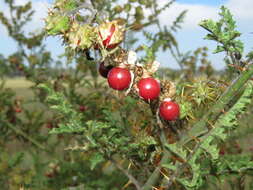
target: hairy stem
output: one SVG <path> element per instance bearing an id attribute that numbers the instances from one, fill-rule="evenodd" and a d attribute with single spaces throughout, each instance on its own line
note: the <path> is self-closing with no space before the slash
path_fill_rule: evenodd
<path id="1" fill-rule="evenodd" d="M 193 139 L 193 138 L 198 137 L 206 133 L 207 133 L 208 129 L 207 126 L 218 118 L 226 108 L 229 103 L 233 100 L 233 97 L 237 95 L 244 86 L 245 83 L 252 77 L 253 73 L 253 64 L 250 64 L 249 66 L 230 86 L 223 94 L 212 108 L 204 115 L 202 119 L 195 124 L 187 133 L 187 134 L 182 137 L 180 141 L 180 144 L 185 144 Z"/>
<path id="2" fill-rule="evenodd" d="M 164 147 L 163 152 L 164 150 L 162 158 L 159 164 L 153 172 L 149 178 L 144 185 L 142 190 L 148 190 L 152 189 L 152 188 L 157 182 L 160 176 L 162 165 L 167 162 L 170 155 L 169 151 L 167 151 Z M 163 145 L 165 145 L 167 142 L 165 134 L 163 130 L 161 132 L 161 140 Z"/>
<path id="3" fill-rule="evenodd" d="M 136 178 L 125 169 L 119 164 L 117 163 L 118 162 L 112 159 L 109 160 L 112 162 L 121 172 L 122 170 L 122 174 L 123 172 L 135 186 L 137 190 L 142 190 L 140 183 L 138 182 Z"/>
<path id="4" fill-rule="evenodd" d="M 155 106 L 150 105 L 151 110 L 153 114 L 154 115 L 156 116 L 156 120 L 158 125 L 161 130 L 160 135 L 160 140 L 162 145 L 163 151 L 163 155 L 161 160 L 159 164 L 153 172 L 146 182 L 143 187 L 143 190 L 149 190 L 156 184 L 159 179 L 161 171 L 160 173 L 160 171 L 162 167 L 163 164 L 167 162 L 170 155 L 170 152 L 165 148 L 165 144 L 167 144 L 167 139 L 164 131 L 164 127 L 159 117 L 158 111 Z"/>

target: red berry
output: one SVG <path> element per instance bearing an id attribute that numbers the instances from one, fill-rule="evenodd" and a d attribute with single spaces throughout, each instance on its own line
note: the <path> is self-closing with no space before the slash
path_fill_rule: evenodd
<path id="1" fill-rule="evenodd" d="M 51 129 L 54 127 L 52 123 L 50 122 L 49 121 L 46 125 L 46 128 Z"/>
<path id="2" fill-rule="evenodd" d="M 82 105 L 80 107 L 79 105 L 79 110 L 80 112 L 84 112 L 86 109 L 86 107 Z"/>
<path id="3" fill-rule="evenodd" d="M 131 82 L 131 75 L 128 69 L 117 67 L 113 67 L 109 72 L 107 76 L 107 79 L 110 87 L 116 90 L 123 90 L 128 88 Z"/>
<path id="4" fill-rule="evenodd" d="M 14 111 L 17 113 L 21 113 L 22 111 L 22 109 L 18 107 L 14 108 Z"/>
<path id="5" fill-rule="evenodd" d="M 114 66 L 108 65 L 110 66 L 105 66 L 103 62 L 101 63 L 100 63 L 99 67 L 99 71 L 100 75 L 104 77 L 105 78 L 107 78 L 107 76 L 109 72 L 113 67 Z"/>
<path id="6" fill-rule="evenodd" d="M 142 79 L 138 82 L 139 94 L 143 99 L 147 100 L 151 100 L 155 99 L 159 96 L 160 92 L 160 85 L 158 81 L 155 79 L 150 77 L 148 78 L 144 78 Z"/>
<path id="7" fill-rule="evenodd" d="M 220 155 L 225 155 L 225 153 L 226 153 L 224 149 L 220 149 L 219 154 Z"/>
<path id="8" fill-rule="evenodd" d="M 165 120 L 172 121 L 172 120 L 176 120 L 179 116 L 180 112 L 180 108 L 178 104 L 172 101 L 165 101 L 160 105 L 159 112 L 161 117 Z"/>

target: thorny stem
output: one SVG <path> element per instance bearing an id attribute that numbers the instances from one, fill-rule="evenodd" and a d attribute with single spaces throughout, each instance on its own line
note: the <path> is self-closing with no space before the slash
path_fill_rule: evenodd
<path id="1" fill-rule="evenodd" d="M 177 177 L 181 175 L 184 170 L 183 169 L 187 166 L 188 162 L 183 162 L 185 163 L 178 163 L 176 166 L 177 169 L 176 170 L 173 175 L 170 176 L 166 186 L 168 188 L 172 185 L 173 181 L 175 181 Z M 195 146 L 192 151 L 193 152 L 189 154 L 186 159 L 188 161 L 192 159 L 193 157 L 197 152 L 197 151 L 201 145 L 201 139 Z M 210 135 L 211 131 L 210 131 L 201 138 L 204 139 L 205 139 Z"/>
<path id="2" fill-rule="evenodd" d="M 115 161 L 115 160 L 111 159 L 110 160 L 121 172 L 122 170 L 122 174 L 123 172 L 135 186 L 137 190 L 142 190 L 141 186 L 135 177 L 131 174 L 119 164 Z"/>
<path id="3" fill-rule="evenodd" d="M 157 182 L 160 176 L 161 172 L 160 173 L 163 164 L 167 162 L 170 155 L 169 151 L 168 151 L 165 149 L 163 149 L 163 155 L 161 160 L 159 164 L 150 176 L 148 180 L 146 182 L 143 187 L 143 190 L 150 190 Z M 167 143 L 166 137 L 164 132 L 162 129 L 161 134 L 161 140 L 163 145 L 165 145 L 165 143 Z"/>
<path id="4" fill-rule="evenodd" d="M 210 133 L 212 131 L 208 131 L 207 127 L 206 127 L 210 122 L 214 121 L 222 114 L 221 110 L 225 109 L 229 103 L 230 104 L 232 100 L 233 102 L 233 97 L 240 92 L 246 82 L 250 79 L 253 74 L 253 65 L 251 64 L 245 72 L 241 74 L 220 98 L 217 103 L 203 118 L 203 119 L 196 123 L 193 127 L 189 132 L 188 135 L 181 139 L 179 142 L 182 146 L 191 140 L 192 140 L 192 137 L 197 137 L 201 135 L 205 135 L 201 138 L 206 138 Z M 167 186 L 168 189 L 172 184 L 172 183 L 176 178 L 176 177 L 180 175 L 187 163 L 182 163 L 184 164 L 179 164 L 177 165 L 177 169 L 174 174 L 170 177 Z M 195 145 L 194 149 L 191 154 L 187 157 L 187 160 L 190 160 L 194 155 L 201 144 L 201 139 L 200 142 Z M 210 118 L 209 120 L 207 119 Z"/>
<path id="5" fill-rule="evenodd" d="M 162 145 L 163 151 L 163 155 L 161 160 L 159 164 L 153 172 L 149 178 L 146 182 L 143 187 L 143 190 L 150 190 L 157 182 L 160 176 L 162 165 L 167 162 L 170 155 L 170 153 L 169 151 L 165 149 L 165 144 L 167 144 L 167 139 L 164 131 L 164 127 L 159 117 L 159 113 L 157 108 L 157 111 L 153 111 L 156 110 L 150 105 L 151 110 L 153 114 L 154 115 L 156 116 L 156 120 L 159 127 L 161 131 L 160 132 L 160 140 Z"/>
<path id="6" fill-rule="evenodd" d="M 215 105 L 204 115 L 202 119 L 195 124 L 187 133 L 187 134 L 182 137 L 179 143 L 183 145 L 192 140 L 193 137 L 198 137 L 208 132 L 208 122 L 212 122 L 216 120 L 222 113 L 223 110 L 226 110 L 226 108 L 233 99 L 234 96 L 240 92 L 246 82 L 252 77 L 253 73 L 253 64 L 250 64 L 248 67 L 231 85 L 223 94 L 219 99 Z"/>
<path id="7" fill-rule="evenodd" d="M 184 168 L 185 166 L 186 168 L 187 162 L 180 164 L 177 165 L 177 169 L 172 176 L 171 175 L 168 181 L 167 188 L 169 188 L 172 184 L 172 183 L 182 172 Z M 193 157 L 197 152 L 197 151 L 201 145 L 202 139 L 205 139 L 209 137 L 212 132 L 214 128 L 213 129 L 206 132 L 204 136 L 201 137 L 199 141 L 195 146 L 191 153 L 187 156 L 187 160 L 191 160 Z M 230 105 L 228 109 L 230 109 L 236 102 L 233 100 L 236 98 L 237 99 L 240 97 L 236 96 L 237 97 L 233 98 L 230 100 L 229 105 Z M 238 89 L 237 88 L 237 92 L 236 94 L 240 93 L 242 90 L 242 88 Z M 213 125 L 208 121 L 206 121 L 210 124 L 208 125 Z M 227 93 L 229 91 L 228 89 Z M 231 88 L 233 85 L 230 87 Z M 238 82 L 238 79 L 237 80 Z M 222 97 L 221 98 L 222 100 Z M 231 103 L 232 102 L 234 103 Z"/>

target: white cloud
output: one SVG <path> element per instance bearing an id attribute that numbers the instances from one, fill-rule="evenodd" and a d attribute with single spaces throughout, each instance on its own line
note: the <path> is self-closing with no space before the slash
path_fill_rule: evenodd
<path id="1" fill-rule="evenodd" d="M 165 11 L 165 12 L 161 14 L 160 19 L 162 23 L 162 24 L 167 25 L 171 23 L 175 20 L 179 13 L 185 10 L 187 10 L 187 13 L 183 25 L 183 29 L 190 29 L 198 27 L 199 22 L 204 18 L 213 18 L 213 19 L 217 18 L 217 8 L 215 7 L 205 5 L 197 4 L 187 4 L 179 3 L 175 2 L 168 11 Z"/>
<path id="2" fill-rule="evenodd" d="M 35 11 L 33 16 L 32 21 L 30 21 L 28 25 L 25 26 L 25 31 L 28 32 L 39 30 L 40 30 L 44 27 L 44 23 L 43 19 L 46 17 L 48 10 L 49 6 L 50 7 L 49 3 L 45 0 L 41 0 L 39 1 L 34 1 L 32 2 L 33 10 Z M 10 11 L 6 4 L 2 2 L 1 4 L 0 2 L 0 11 L 2 11 L 8 19 L 9 17 L 10 19 Z M 15 4 L 19 6 L 24 5 L 28 2 L 30 1 L 28 0 L 16 0 L 15 3 Z M 0 24 L 0 32 L 5 35 L 8 35 L 7 32 L 4 27 Z"/>
<path id="3" fill-rule="evenodd" d="M 218 17 L 219 8 L 221 5 L 214 6 L 201 4 L 201 0 L 199 4 L 180 3 L 176 2 L 166 11 L 160 16 L 160 21 L 165 25 L 169 25 L 173 22 L 180 12 L 184 10 L 188 10 L 186 16 L 185 21 L 182 25 L 182 30 L 180 30 L 176 36 L 183 51 L 193 50 L 201 46 L 207 46 L 211 47 L 210 50 L 214 49 L 216 44 L 212 42 L 203 40 L 204 35 L 206 34 L 204 30 L 200 27 L 198 25 L 201 20 L 210 18 L 216 20 Z M 253 6 L 253 0 L 227 0 L 225 6 L 229 8 L 236 19 L 239 26 L 240 26 L 239 30 L 243 33 L 244 40 L 248 49 L 252 45 L 253 37 L 249 32 L 252 31 L 250 27 L 253 16 L 253 11 L 251 10 Z M 48 8 L 51 7 L 47 0 L 32 0 L 33 6 L 35 13 L 33 19 L 26 28 L 26 31 L 32 31 L 36 29 L 42 29 L 44 25 L 43 19 L 46 17 Z M 217 68 L 221 68 L 223 64 L 221 64 L 223 56 L 220 54 L 213 56 L 212 54 L 209 58 L 215 63 Z M 9 10 L 5 4 L 0 0 L 0 11 L 5 11 L 3 12 L 9 17 Z M 53 43 L 52 39 L 48 39 L 45 43 L 50 44 L 49 47 L 54 47 L 60 44 L 56 39 Z M 160 60 L 164 66 L 168 64 L 164 62 L 165 58 L 168 56 L 163 53 L 159 53 Z M 16 0 L 16 4 L 23 5 L 30 0 Z M 5 35 L 7 37 L 7 33 L 0 24 L 0 33 Z M 163 0 L 157 0 L 159 5 L 162 6 L 168 1 Z M 170 66 L 172 67 L 176 67 L 176 64 L 171 63 Z M 59 48 L 55 48 L 51 50 L 56 55 L 55 49 Z M 172 62 L 173 58 L 169 58 Z M 151 13 L 146 12 L 147 15 Z"/>
<path id="4" fill-rule="evenodd" d="M 43 1 L 35 1 L 33 4 L 33 8 L 35 12 L 34 15 L 33 19 L 29 24 L 28 26 L 27 24 L 27 30 L 30 31 L 31 31 L 31 28 L 36 29 L 42 29 L 44 26 L 44 19 L 46 18 L 48 11 L 49 6 L 50 8 L 49 2 L 48 4 L 45 0 Z M 19 0 L 22 1 L 27 1 L 25 0 Z"/>
<path id="5" fill-rule="evenodd" d="M 180 3 L 176 2 L 166 11 L 160 16 L 160 21 L 165 25 L 170 25 L 175 19 L 179 13 L 184 10 L 188 10 L 183 25 L 182 23 L 182 28 L 176 35 L 179 44 L 182 51 L 192 51 L 197 48 L 203 46 L 208 46 L 211 53 L 214 48 L 215 50 L 216 43 L 202 39 L 207 34 L 202 28 L 198 26 L 199 22 L 204 19 L 212 19 L 217 20 L 219 16 L 220 8 L 222 4 L 214 6 L 215 5 L 203 5 L 200 0 L 198 4 Z M 241 39 L 245 44 L 245 53 L 252 49 L 253 35 L 249 33 L 253 30 L 251 27 L 251 23 L 253 18 L 253 10 L 252 12 L 253 4 L 253 0 L 228 0 L 224 5 L 229 8 L 234 16 L 238 26 L 238 30 L 242 33 Z M 210 54 L 209 58 L 217 69 L 222 69 L 225 65 L 223 61 L 224 55 L 222 54 Z M 169 56 L 167 52 L 165 53 L 160 53 L 158 57 L 162 60 L 168 60 L 164 58 Z M 165 0 L 159 0 L 159 5 L 162 6 L 165 4 Z M 169 65 L 176 68 L 176 63 Z M 168 59 L 171 60 L 173 63 L 173 59 Z M 162 65 L 165 66 L 166 63 Z"/>
<path id="6" fill-rule="evenodd" d="M 252 12 L 253 4 L 253 0 L 229 0 L 225 5 L 231 10 L 234 16 L 238 19 L 243 20 L 243 19 L 252 20 L 253 16 L 253 10 Z"/>

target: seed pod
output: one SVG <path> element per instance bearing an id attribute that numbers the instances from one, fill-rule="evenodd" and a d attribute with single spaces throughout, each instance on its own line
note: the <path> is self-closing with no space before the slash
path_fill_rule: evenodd
<path id="1" fill-rule="evenodd" d="M 124 35 L 125 30 L 123 26 L 119 24 L 117 20 L 110 22 L 106 22 L 98 26 L 97 31 L 98 35 L 100 39 L 98 40 L 102 42 L 100 45 L 107 49 L 112 49 L 114 48 L 123 41 Z"/>
<path id="2" fill-rule="evenodd" d="M 96 36 L 95 32 L 94 31 L 95 29 L 87 24 L 83 25 L 79 25 L 76 21 L 75 23 L 73 23 L 70 29 L 70 30 L 71 31 L 64 35 L 64 37 L 65 41 L 74 49 L 78 48 L 81 49 L 88 49 L 92 47 L 94 43 Z"/>

